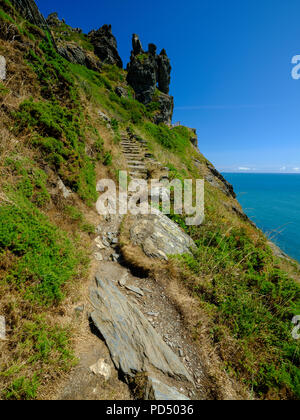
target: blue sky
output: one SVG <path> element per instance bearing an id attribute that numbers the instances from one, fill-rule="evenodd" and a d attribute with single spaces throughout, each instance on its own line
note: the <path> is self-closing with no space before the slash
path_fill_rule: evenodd
<path id="1" fill-rule="evenodd" d="M 37 4 L 44 15 L 56 10 L 71 26 L 82 28 L 86 33 L 107 23 L 112 24 L 113 32 L 117 39 L 120 55 L 126 65 L 130 55 L 132 33 L 137 33 L 145 47 L 151 42 L 167 50 L 173 69 L 172 74 L 171 93 L 175 99 L 174 121 L 179 121 L 184 125 L 197 128 L 200 151 L 222 171 L 291 172 L 300 172 L 300 80 L 292 80 L 292 56 L 300 54 L 300 0 L 188 0 L 184 2 L 176 0 L 153 0 L 149 2 L 139 0 L 113 0 L 109 1 L 89 0 L 37 0 Z"/>

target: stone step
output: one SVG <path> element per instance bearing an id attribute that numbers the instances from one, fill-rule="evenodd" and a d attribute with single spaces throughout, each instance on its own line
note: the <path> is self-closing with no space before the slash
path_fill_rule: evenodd
<path id="1" fill-rule="evenodd" d="M 123 152 L 126 153 L 138 154 L 142 154 L 142 152 L 138 149 L 129 148 L 127 149 L 123 149 Z"/>
<path id="2" fill-rule="evenodd" d="M 123 154 L 127 157 L 125 158 L 129 158 L 133 157 L 131 158 L 141 159 L 145 159 L 144 155 L 136 153 L 130 153 L 128 152 Z"/>
<path id="3" fill-rule="evenodd" d="M 137 171 L 145 173 L 147 173 L 147 169 L 143 167 L 134 166 L 128 165 L 129 170 L 133 171 Z"/>
<path id="4" fill-rule="evenodd" d="M 149 172 L 143 168 L 133 167 L 129 167 L 129 171 L 132 172 L 137 172 L 146 174 Z"/>
<path id="5" fill-rule="evenodd" d="M 144 162 L 140 160 L 128 159 L 129 163 L 134 164 L 140 165 L 144 165 Z"/>

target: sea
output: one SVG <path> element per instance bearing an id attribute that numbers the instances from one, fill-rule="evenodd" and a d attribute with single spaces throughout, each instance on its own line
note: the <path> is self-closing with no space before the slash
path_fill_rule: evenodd
<path id="1" fill-rule="evenodd" d="M 237 195 L 238 200 L 249 217 L 262 231 L 288 255 L 300 262 L 300 174 L 275 174 L 223 173 L 223 176 L 232 184 Z"/>

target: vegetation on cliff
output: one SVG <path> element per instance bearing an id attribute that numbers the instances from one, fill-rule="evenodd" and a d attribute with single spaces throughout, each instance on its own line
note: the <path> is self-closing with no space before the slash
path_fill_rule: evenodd
<path id="1" fill-rule="evenodd" d="M 178 296 L 177 302 L 195 339 L 200 345 L 205 342 L 216 356 L 223 370 L 246 389 L 252 391 L 254 397 L 270 399 L 300 399 L 300 344 L 291 335 L 293 316 L 300 313 L 299 267 L 292 262 L 274 257 L 263 234 L 246 218 L 239 205 L 227 191 L 220 179 L 211 180 L 210 164 L 191 143 L 193 132 L 185 127 L 171 127 L 162 123 L 155 124 L 163 92 L 155 91 L 151 102 L 146 105 L 137 101 L 132 87 L 127 84 L 127 72 L 116 65 L 102 64 L 100 72 L 69 61 L 57 53 L 49 34 L 24 19 L 8 0 L 2 0 L 0 14 L 0 54 L 8 59 L 8 78 L 0 83 L 0 171 L 0 314 L 6 317 L 8 340 L 1 343 L 0 374 L 0 399 L 32 399 L 43 397 L 44 389 L 76 363 L 73 351 L 72 309 L 79 299 L 80 283 L 86 277 L 90 258 L 89 246 L 95 234 L 95 221 L 96 182 L 100 176 L 115 178 L 119 170 L 127 167 L 121 156 L 120 132 L 127 129 L 147 142 L 149 150 L 163 166 L 168 167 L 172 178 L 206 178 L 206 218 L 202 227 L 186 227 L 183 216 L 171 216 L 195 241 L 198 248 L 193 255 L 172 258 L 166 268 L 170 281 L 175 278 L 196 305 L 186 309 Z M 53 36 L 77 43 L 85 51 L 94 51 L 90 38 L 63 24 L 52 28 Z M 64 198 L 57 185 L 60 180 L 69 191 L 70 197 Z M 99 111 L 110 119 L 106 122 L 99 115 Z M 123 96 L 116 93 L 116 88 L 122 88 Z M 132 259 L 130 263 L 139 267 L 139 262 Z M 139 63 L 144 56 L 137 55 Z"/>

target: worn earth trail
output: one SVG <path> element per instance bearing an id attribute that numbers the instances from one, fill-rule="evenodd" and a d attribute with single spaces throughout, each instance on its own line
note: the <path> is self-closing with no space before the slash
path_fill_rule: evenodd
<path id="1" fill-rule="evenodd" d="M 151 278 L 137 277 L 123 264 L 118 248 L 119 234 L 122 216 L 107 216 L 98 228 L 98 234 L 94 246 L 94 262 L 91 270 L 90 279 L 84 287 L 81 305 L 76 309 L 80 322 L 80 332 L 77 340 L 76 351 L 79 361 L 69 377 L 62 381 L 53 399 L 86 400 L 100 400 L 111 399 L 120 400 L 136 398 L 163 400 L 208 399 L 205 387 L 204 370 L 197 354 L 197 350 L 176 307 L 168 296 L 164 287 Z M 147 152 L 146 144 L 124 134 L 121 142 L 133 178 L 147 178 L 147 162 L 155 162 Z"/>

